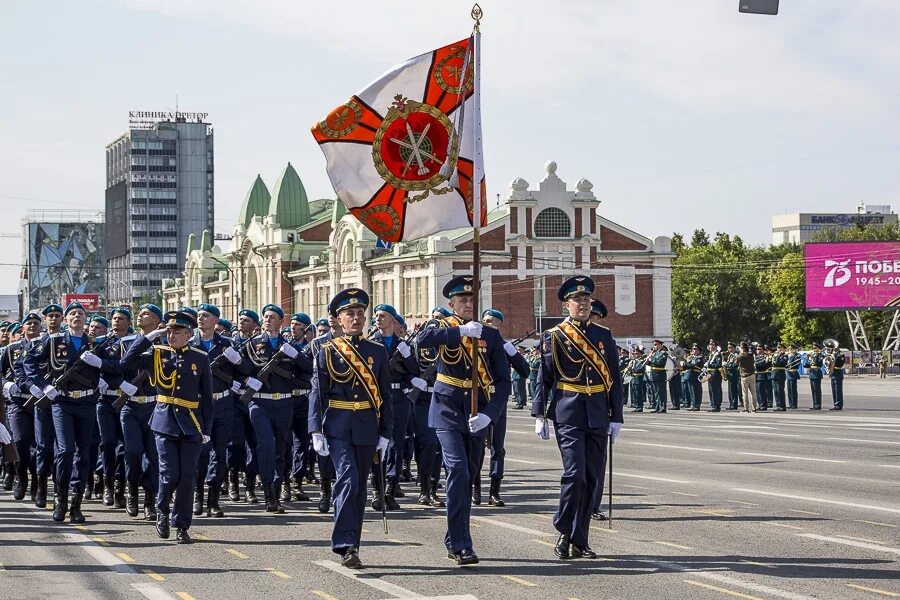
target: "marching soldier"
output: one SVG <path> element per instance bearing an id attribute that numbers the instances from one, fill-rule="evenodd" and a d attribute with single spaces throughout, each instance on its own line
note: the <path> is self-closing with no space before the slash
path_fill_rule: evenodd
<path id="1" fill-rule="evenodd" d="M 45 508 L 47 500 L 48 479 L 54 468 L 54 448 L 56 436 L 51 406 L 47 405 L 43 407 L 34 406 L 35 432 L 36 473 L 38 480 L 38 485 L 35 498 L 35 506 L 39 508 Z M 61 331 L 61 326 L 63 318 L 63 308 L 57 304 L 49 304 L 42 311 L 47 331 L 34 343 L 45 342 L 51 347 L 50 355 L 55 357 L 58 345 L 62 354 L 64 336 Z M 26 374 L 26 389 L 33 395 Z"/>
<path id="2" fill-rule="evenodd" d="M 201 350 L 205 353 L 210 364 L 213 409 L 208 429 L 210 441 L 204 444 L 200 455 L 194 499 L 193 514 L 199 516 L 204 512 L 204 485 L 209 487 L 205 508 L 208 517 L 223 517 L 224 513 L 219 503 L 222 485 L 227 473 L 226 450 L 232 434 L 234 415 L 234 402 L 232 397 L 235 368 L 241 361 L 240 354 L 234 348 L 230 339 L 216 332 L 221 310 L 215 305 L 204 303 L 197 307 L 198 328 L 189 342 L 190 346 Z"/>
<path id="3" fill-rule="evenodd" d="M 126 307 L 114 307 L 110 313 L 113 332 L 107 336 L 107 342 L 96 352 L 102 361 L 99 389 L 100 396 L 97 405 L 97 419 L 100 437 L 101 477 L 104 504 L 108 507 L 116 506 L 115 490 L 119 489 L 119 498 L 122 502 L 120 508 L 124 507 L 125 469 L 124 436 L 119 412 L 112 406 L 119 394 L 119 388 L 123 380 L 123 371 L 120 362 L 123 351 L 123 340 L 130 337 L 129 330 L 132 318 L 131 311 Z M 99 492 L 96 497 L 100 499 Z"/>
<path id="4" fill-rule="evenodd" d="M 646 366 L 648 370 L 647 377 L 651 393 L 653 412 L 658 413 L 666 413 L 668 404 L 666 379 L 667 375 L 666 370 L 666 364 L 668 360 L 667 352 L 663 349 L 663 345 L 661 341 L 657 339 L 652 341 L 652 351 L 647 360 Z"/>
<path id="5" fill-rule="evenodd" d="M 315 449 L 319 471 L 320 498 L 317 507 L 320 513 L 325 514 L 330 511 L 332 500 L 332 483 L 335 478 L 334 464 L 328 455 L 322 455 Z M 313 362 L 313 375 L 318 372 L 318 362 L 319 351 L 326 343 L 336 338 L 343 337 L 343 331 L 339 322 L 335 319 L 332 324 L 325 333 L 314 338 L 306 348 L 307 354 Z M 329 326 L 329 320 L 322 320 Z"/>
<path id="6" fill-rule="evenodd" d="M 716 341 L 711 339 L 708 345 L 709 355 L 705 364 L 709 378 L 707 381 L 707 388 L 710 400 L 710 408 L 707 412 L 720 412 L 722 403 L 722 371 L 724 362 L 722 354 Z"/>
<path id="7" fill-rule="evenodd" d="M 771 363 L 766 353 L 767 346 L 763 345 L 757 344 L 755 350 L 756 351 L 754 364 L 756 392 L 757 392 L 758 411 L 766 411 L 770 404 L 770 400 L 768 393 L 771 389 L 768 385 L 769 381 Z"/>
<path id="8" fill-rule="evenodd" d="M 367 480 L 377 451 L 383 465 L 393 430 L 390 369 L 387 352 L 382 344 L 362 337 L 366 321 L 365 311 L 369 303 L 368 293 L 358 288 L 349 288 L 338 293 L 330 302 L 329 311 L 340 323 L 344 335 L 324 342 L 317 353 L 309 403 L 309 421 L 314 448 L 320 456 L 331 456 L 337 477 L 334 488 L 335 504 L 334 526 L 331 543 L 333 552 L 341 556 L 341 566 L 354 569 L 362 568 L 359 551 L 367 493 Z"/>
<path id="9" fill-rule="evenodd" d="M 635 408 L 631 401 L 630 388 L 630 379 L 627 384 L 624 380 L 628 370 L 631 360 L 628 350 L 624 348 L 617 346 L 618 352 L 618 363 L 620 374 L 620 380 L 622 384 L 623 393 L 623 397 L 628 403 L 631 408 Z M 535 396 L 533 394 L 532 399 L 533 400 Z"/>
<path id="10" fill-rule="evenodd" d="M 692 346 L 690 355 L 685 358 L 685 363 L 682 375 L 682 393 L 684 404 L 688 407 L 686 410 L 694 412 L 699 412 L 702 401 L 702 387 L 698 380 L 704 360 L 698 345 L 695 342 Z"/>
<path id="11" fill-rule="evenodd" d="M 441 445 L 447 474 L 447 488 L 446 492 L 448 528 L 444 541 L 449 558 L 461 566 L 479 563 L 470 534 L 471 489 L 474 449 L 484 444 L 484 431 L 489 424 L 498 420 L 510 392 L 510 369 L 500 333 L 474 320 L 473 276 L 463 275 L 450 280 L 443 288 L 443 296 L 448 299 L 453 315 L 440 320 L 430 320 L 418 335 L 419 348 L 435 348 L 438 352 L 436 378 L 429 417 L 429 426 L 434 427 Z M 476 372 L 477 398 L 477 414 L 471 415 L 472 367 Z M 476 350 L 476 364 L 472 365 L 473 345 Z"/>
<path id="12" fill-rule="evenodd" d="M 234 416 L 231 440 L 226 451 L 230 483 L 229 498 L 233 501 L 240 501 L 239 484 L 239 473 L 243 472 L 245 476 L 245 501 L 253 505 L 259 502 L 255 493 L 257 477 L 259 471 L 257 451 L 257 437 L 250 418 L 249 405 L 239 400 L 242 391 L 241 382 L 237 379 L 237 385 L 233 384 Z M 240 351 L 247 342 L 255 336 L 260 326 L 260 316 L 252 309 L 242 309 L 238 314 L 238 330 L 232 337 L 234 348 Z"/>
<path id="13" fill-rule="evenodd" d="M 282 493 L 282 502 L 288 502 L 294 499 L 305 502 L 312 500 L 302 489 L 304 476 L 311 463 L 309 459 L 310 440 L 308 431 L 309 393 L 311 385 L 309 378 L 295 378 L 293 414 L 291 424 L 291 446 L 285 464 L 285 472 Z M 307 347 L 314 336 L 312 320 L 306 313 L 299 312 L 291 315 L 289 341 L 312 360 Z M 292 482 L 297 487 L 292 495 Z M 313 450 L 312 457 L 317 456 Z"/>
<path id="14" fill-rule="evenodd" d="M 729 341 L 727 345 L 727 354 L 725 362 L 725 370 L 728 387 L 728 397 L 729 403 L 728 410 L 737 410 L 742 401 L 741 396 L 741 381 L 740 372 L 737 361 L 739 354 L 734 343 Z"/>
<path id="15" fill-rule="evenodd" d="M 821 353 L 822 345 L 817 342 L 812 342 L 813 352 L 805 356 L 803 362 L 804 368 L 808 370 L 808 377 L 810 382 L 812 399 L 812 405 L 809 410 L 821 410 L 822 394 L 821 390 L 822 370 L 824 360 Z"/>
<path id="16" fill-rule="evenodd" d="M 799 379 L 799 368 L 802 361 L 802 356 L 798 353 L 799 347 L 796 343 L 791 343 L 789 347 L 788 360 L 786 367 L 787 405 L 788 409 L 798 409 L 798 396 L 797 383 Z"/>
<path id="17" fill-rule="evenodd" d="M 829 349 L 832 355 L 830 376 L 833 401 L 833 407 L 828 410 L 837 411 L 843 410 L 843 386 L 844 374 L 845 356 L 836 345 L 829 344 Z"/>
<path id="18" fill-rule="evenodd" d="M 425 506 L 444 507 L 445 503 L 436 495 L 441 472 L 442 459 L 440 443 L 433 427 L 429 426 L 429 412 L 433 390 L 436 379 L 436 367 L 437 351 L 433 348 L 419 347 L 417 335 L 413 340 L 413 351 L 418 363 L 419 375 L 427 384 L 426 390 L 411 389 L 414 406 L 414 432 L 415 456 L 420 494 L 417 503 Z M 441 319 L 448 315 L 434 308 L 432 312 L 432 319 Z"/>
<path id="19" fill-rule="evenodd" d="M 528 384 L 529 398 L 534 399 L 538 373 L 540 366 L 540 353 L 538 347 L 532 347 L 529 353 L 528 358 L 530 371 Z M 517 406 L 516 409 L 521 408 Z"/>
<path id="20" fill-rule="evenodd" d="M 775 406 L 775 411 L 782 412 L 786 411 L 785 396 L 786 371 L 789 359 L 785 351 L 785 345 L 780 341 L 776 347 L 776 351 L 771 358 L 771 382 Z"/>
<path id="21" fill-rule="evenodd" d="M 594 283 L 589 277 L 577 276 L 564 281 L 556 296 L 568 307 L 569 317 L 559 325 L 544 333 L 541 340 L 542 362 L 536 396 L 532 405 L 532 414 L 536 419 L 536 431 L 541 439 L 549 439 L 548 420 L 553 421 L 558 445 L 563 463 L 559 507 L 554 518 L 554 526 L 560 534 L 554 551 L 558 558 L 598 558 L 589 545 L 589 526 L 597 495 L 602 493 L 602 482 L 607 454 L 607 440 L 614 442 L 621 428 L 623 404 L 614 339 L 607 328 L 589 323 L 590 295 L 594 290 Z"/>
<path id="22" fill-rule="evenodd" d="M 644 401 L 646 396 L 646 392 L 644 379 L 645 369 L 645 359 L 639 346 L 633 346 L 632 358 L 628 366 L 628 373 L 632 378 L 630 386 L 631 388 L 631 402 L 634 407 L 633 412 L 639 413 L 643 411 Z"/>
<path id="23" fill-rule="evenodd" d="M 96 423 L 96 394 L 100 371 L 101 359 L 90 351 L 90 341 L 85 330 L 86 313 L 81 303 L 71 302 L 64 311 L 67 327 L 66 333 L 58 338 L 36 341 L 24 358 L 24 369 L 32 394 L 37 397 L 45 396 L 50 402 L 56 437 L 54 464 L 56 492 L 53 514 L 53 521 L 62 522 L 70 511 L 71 523 L 83 523 L 85 519 L 81 511 L 81 504 L 88 478 L 90 449 Z M 66 372 L 73 374 L 65 387 L 59 391 L 56 387 L 58 380 Z M 70 491 L 72 495 L 71 509 L 68 502 Z"/>
<path id="24" fill-rule="evenodd" d="M 138 335 L 121 360 L 124 369 L 146 371 L 154 388 L 154 400 L 150 426 L 154 434 L 159 466 L 156 531 L 160 538 L 169 539 L 171 524 L 177 529 L 176 540 L 180 545 L 193 542 L 188 532 L 192 519 L 191 503 L 197 478 L 198 461 L 203 444 L 208 443 L 213 420 L 212 378 L 208 356 L 203 350 L 190 345 L 192 331 L 197 325 L 197 320 L 189 311 L 170 311 L 164 315 L 165 329 L 154 329 Z M 166 345 L 154 345 L 154 341 L 166 334 Z"/>

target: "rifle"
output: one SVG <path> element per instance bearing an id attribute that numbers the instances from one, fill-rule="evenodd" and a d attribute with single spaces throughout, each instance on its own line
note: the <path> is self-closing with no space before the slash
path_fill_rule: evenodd
<path id="1" fill-rule="evenodd" d="M 402 355 L 398 352 L 396 352 L 391 356 L 389 366 L 391 371 L 397 371 L 406 374 L 406 369 L 404 364 Z M 420 325 L 418 325 L 401 341 L 404 343 L 412 349 L 412 341 L 416 336 L 419 330 Z"/>
<path id="2" fill-rule="evenodd" d="M 73 364 L 66 369 L 58 378 L 53 381 L 52 385 L 58 391 L 60 395 L 65 395 L 66 389 L 68 385 L 75 376 L 79 374 L 84 367 L 89 365 L 80 359 L 81 354 L 90 351 L 99 351 L 104 349 L 113 340 L 113 336 L 107 336 L 102 343 L 92 349 L 84 346 L 77 356 Z M 33 396 L 22 406 L 26 409 L 35 406 L 40 409 L 44 409 L 49 400 L 45 394 L 39 398 Z"/>
<path id="3" fill-rule="evenodd" d="M 512 345 L 517 347 L 520 343 L 529 338 L 533 335 L 539 330 L 535 329 L 528 333 L 527 333 L 523 336 L 516 339 L 511 342 Z"/>
<path id="4" fill-rule="evenodd" d="M 286 356 L 279 347 L 279 349 L 259 371 L 256 378 L 262 382 L 267 383 L 269 378 L 277 367 L 277 362 Z M 257 392 L 248 386 L 240 396 L 240 401 L 245 404 L 249 404 L 252 397 Z"/>
<path id="5" fill-rule="evenodd" d="M 116 400 L 112 403 L 112 407 L 117 411 L 121 411 L 130 396 L 120 389 L 117 395 Z M 143 369 L 138 372 L 138 375 L 129 383 L 139 389 L 149 378 L 149 374 L 147 370 Z"/>

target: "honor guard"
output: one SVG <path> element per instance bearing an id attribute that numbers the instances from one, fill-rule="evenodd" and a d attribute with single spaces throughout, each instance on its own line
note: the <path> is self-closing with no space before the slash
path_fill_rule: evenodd
<path id="1" fill-rule="evenodd" d="M 824 359 L 822 355 L 822 345 L 817 342 L 812 342 L 813 351 L 805 356 L 803 363 L 804 368 L 807 369 L 809 381 L 811 386 L 812 404 L 809 410 L 821 410 L 822 394 L 821 387 L 822 373 L 822 369 L 824 365 Z"/>
<path id="2" fill-rule="evenodd" d="M 335 514 L 331 544 L 333 552 L 341 556 L 341 566 L 355 569 L 362 568 L 359 551 L 367 493 L 367 479 L 377 452 L 383 464 L 393 430 L 390 369 L 387 351 L 381 343 L 363 338 L 369 297 L 365 290 L 350 288 L 338 293 L 329 303 L 329 312 L 339 321 L 344 335 L 324 342 L 317 353 L 310 397 L 309 420 L 314 448 L 320 456 L 331 456 L 336 474 L 334 493 Z"/>
<path id="3" fill-rule="evenodd" d="M 553 422 L 563 465 L 559 505 L 553 523 L 559 534 L 554 553 L 560 558 L 597 558 L 596 553 L 589 547 L 589 527 L 592 510 L 596 508 L 597 494 L 602 495 L 602 483 L 607 454 L 607 440 L 614 441 L 619 433 L 623 419 L 623 407 L 615 342 L 608 328 L 589 323 L 590 295 L 595 287 L 591 278 L 580 276 L 567 279 L 558 290 L 558 297 L 570 314 L 561 324 L 544 333 L 541 340 L 542 361 L 535 397 L 532 404 L 532 414 L 536 419 L 536 431 L 541 439 L 549 439 L 548 420 Z"/>
<path id="4" fill-rule="evenodd" d="M 699 381 L 699 374 L 701 373 L 704 360 L 699 347 L 695 342 L 692 346 L 690 355 L 685 357 L 685 364 L 682 373 L 682 378 L 683 402 L 687 408 L 686 410 L 696 412 L 700 410 L 700 406 L 702 402 L 702 387 Z"/>
<path id="5" fill-rule="evenodd" d="M 780 342 L 776 346 L 776 350 L 771 359 L 771 382 L 774 401 L 775 406 L 774 410 L 780 412 L 786 411 L 785 394 L 786 371 L 789 360 L 784 344 Z"/>
<path id="6" fill-rule="evenodd" d="M 54 452 L 56 436 L 53 419 L 51 406 L 47 404 L 43 406 L 38 405 L 34 407 L 35 433 L 36 472 L 38 479 L 38 486 L 35 499 L 35 506 L 39 508 L 45 508 L 47 499 L 47 482 L 54 468 Z M 49 304 L 42 311 L 47 331 L 35 343 L 51 340 L 52 349 L 51 354 L 55 356 L 56 347 L 64 338 L 61 329 L 63 318 L 63 308 L 57 304 Z M 30 395 L 34 395 L 30 388 L 30 383 L 26 380 L 26 388 Z M 49 365 L 49 359 L 48 364 L 40 366 L 46 369 Z"/>
<path id="7" fill-rule="evenodd" d="M 646 361 L 646 374 L 647 384 L 649 387 L 653 412 L 658 413 L 666 413 L 668 401 L 667 396 L 667 377 L 666 364 L 668 360 L 668 355 L 663 349 L 663 345 L 661 341 L 657 339 L 652 341 L 652 350 Z"/>
<path id="8" fill-rule="evenodd" d="M 770 396 L 771 388 L 770 382 L 771 362 L 767 353 L 767 346 L 757 344 L 754 366 L 756 379 L 756 386 L 758 409 L 760 411 L 766 411 L 773 402 Z"/>
<path id="9" fill-rule="evenodd" d="M 429 415 L 429 426 L 434 427 L 442 449 L 447 476 L 446 498 L 448 527 L 444 540 L 449 558 L 461 566 L 479 563 L 470 533 L 471 483 L 474 479 L 473 462 L 478 447 L 484 445 L 485 430 L 489 424 L 498 420 L 510 392 L 510 368 L 500 333 L 474 320 L 473 278 L 469 274 L 452 278 L 443 288 L 443 296 L 448 299 L 452 315 L 443 319 L 429 321 L 418 334 L 419 348 L 434 348 L 437 352 L 436 377 Z M 477 414 L 471 416 L 473 369 L 475 369 L 477 392 Z M 473 349 L 476 359 L 472 365 Z"/>
<path id="10" fill-rule="evenodd" d="M 210 365 L 213 407 L 212 422 L 209 428 L 210 441 L 203 445 L 200 456 L 194 498 L 193 515 L 202 515 L 205 507 L 208 517 L 224 517 L 219 501 L 222 487 L 227 473 L 226 450 L 231 438 L 234 418 L 234 401 L 231 397 L 236 365 L 240 364 L 241 358 L 232 341 L 216 332 L 221 310 L 217 306 L 205 303 L 197 307 L 197 330 L 189 341 L 189 345 L 205 352 Z M 209 490 L 204 508 L 204 489 L 207 485 Z"/>
<path id="11" fill-rule="evenodd" d="M 69 510 L 69 492 L 72 496 L 70 519 L 74 524 L 84 522 L 81 506 L 89 471 L 93 466 L 89 464 L 90 448 L 96 425 L 96 397 L 101 359 L 90 351 L 90 341 L 85 330 L 86 313 L 81 303 L 71 302 L 64 312 L 68 331 L 62 336 L 37 341 L 24 357 L 24 368 L 32 395 L 45 398 L 50 402 L 56 436 L 54 466 L 56 491 L 53 520 L 61 523 Z"/>
<path id="12" fill-rule="evenodd" d="M 319 470 L 320 498 L 317 506 L 320 513 L 324 514 L 329 512 L 332 502 L 332 484 L 335 478 L 334 466 L 331 459 L 328 455 L 322 455 L 314 449 L 317 459 L 317 463 Z M 327 327 L 327 331 L 321 335 L 317 335 L 310 343 L 307 349 L 313 363 L 313 374 L 317 373 L 318 366 L 317 362 L 320 349 L 327 342 L 343 336 L 343 331 L 339 322 L 335 319 L 331 326 L 328 319 L 321 319 L 317 322 L 323 322 Z"/>
<path id="13" fill-rule="evenodd" d="M 176 542 L 181 543 L 192 543 L 188 532 L 192 519 L 191 503 L 197 478 L 198 461 L 203 444 L 208 443 L 213 419 L 212 379 L 209 360 L 205 351 L 190 345 L 192 331 L 197 325 L 197 320 L 191 312 L 181 310 L 167 312 L 164 316 L 165 329 L 156 329 L 137 336 L 122 358 L 123 368 L 145 370 L 155 391 L 150 426 L 154 434 L 159 464 L 156 531 L 160 538 L 167 539 L 170 534 L 170 524 L 176 528 Z M 154 341 L 166 335 L 166 343 L 154 345 Z"/>
<path id="14" fill-rule="evenodd" d="M 727 381 L 728 397 L 729 403 L 728 410 L 737 410 L 741 401 L 741 380 L 737 360 L 739 354 L 733 342 L 728 342 L 727 347 L 727 352 L 725 358 L 725 376 Z"/>
<path id="15" fill-rule="evenodd" d="M 845 356 L 833 342 L 829 339 L 828 344 L 828 350 L 831 356 L 829 361 L 830 369 L 829 373 L 833 400 L 833 407 L 828 410 L 839 411 L 843 409 L 843 388 Z"/>
<path id="16" fill-rule="evenodd" d="M 239 400 L 242 390 L 240 379 L 233 382 L 234 416 L 231 441 L 226 449 L 230 485 L 229 496 L 232 501 L 240 501 L 239 484 L 239 473 L 243 472 L 245 476 L 245 501 L 251 504 L 259 503 L 255 493 L 257 477 L 259 471 L 257 455 L 257 438 L 250 418 L 249 405 Z M 241 309 L 238 314 L 238 330 L 232 338 L 235 349 L 240 351 L 248 341 L 256 335 L 261 323 L 258 313 L 250 309 Z"/>
<path id="17" fill-rule="evenodd" d="M 798 394 L 797 383 L 800 377 L 799 371 L 802 361 L 802 357 L 799 352 L 799 346 L 795 343 L 789 344 L 788 360 L 786 368 L 787 409 L 798 409 Z"/>
<path id="18" fill-rule="evenodd" d="M 704 366 L 708 375 L 707 384 L 707 388 L 710 400 L 710 408 L 707 412 L 720 412 L 723 398 L 722 387 L 724 359 L 721 350 L 716 341 L 711 339 L 708 344 L 709 355 Z"/>
<path id="19" fill-rule="evenodd" d="M 281 500 L 285 502 L 295 499 L 299 501 L 310 501 L 310 497 L 302 489 L 304 476 L 310 464 L 310 459 L 316 456 L 315 452 L 309 452 L 310 446 L 308 427 L 309 394 L 311 383 L 309 377 L 300 377 L 294 376 L 294 402 L 291 426 L 291 443 L 286 461 Z M 291 315 L 289 341 L 312 361 L 308 347 L 314 336 L 312 321 L 308 314 L 300 312 Z M 292 481 L 296 489 L 292 491 Z"/>
<path id="20" fill-rule="evenodd" d="M 280 498 L 288 446 L 291 441 L 291 421 L 293 417 L 293 394 L 295 378 L 308 380 L 312 373 L 312 361 L 280 333 L 284 313 L 280 306 L 269 304 L 262 308 L 263 332 L 243 345 L 241 352 L 243 360 L 240 369 L 246 377 L 245 385 L 253 390 L 248 413 L 256 435 L 259 473 L 263 486 L 267 512 L 282 514 L 284 509 L 280 502 Z"/>
<path id="21" fill-rule="evenodd" d="M 646 360 L 640 346 L 634 345 L 633 347 L 631 360 L 628 365 L 628 369 L 627 374 L 631 376 L 630 389 L 631 387 L 631 403 L 634 407 L 632 412 L 643 412 L 643 408 L 646 395 L 646 391 L 644 378 L 646 369 Z"/>

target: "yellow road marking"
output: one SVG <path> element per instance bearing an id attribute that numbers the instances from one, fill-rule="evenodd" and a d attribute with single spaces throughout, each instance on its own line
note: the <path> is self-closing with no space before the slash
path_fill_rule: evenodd
<path id="1" fill-rule="evenodd" d="M 189 593 L 185 592 L 176 592 L 176 595 L 183 600 L 196 600 Z"/>
<path id="2" fill-rule="evenodd" d="M 684 579 L 684 582 L 695 586 L 716 591 L 739 598 L 743 598 L 747 600 L 762 600 L 760 598 L 729 590 L 694 580 Z"/>
<path id="3" fill-rule="evenodd" d="M 822 514 L 821 513 L 809 511 L 794 509 L 788 509 L 787 508 L 788 512 L 792 512 L 802 514 L 818 516 Z"/>
<path id="4" fill-rule="evenodd" d="M 86 526 L 77 524 L 73 526 L 75 527 L 75 528 L 82 531 L 88 531 L 88 529 Z"/>
<path id="5" fill-rule="evenodd" d="M 142 572 L 152 579 L 159 582 L 165 581 L 165 578 L 149 569 L 143 569 L 143 571 Z"/>
<path id="6" fill-rule="evenodd" d="M 856 520 L 853 522 L 875 525 L 889 527 L 894 528 L 898 527 L 896 526 L 898 525 L 879 522 L 875 522 L 866 520 Z"/>
<path id="7" fill-rule="evenodd" d="M 209 541 L 211 539 L 201 534 L 196 534 L 196 533 L 192 535 L 194 538 L 205 541 Z"/>
<path id="8" fill-rule="evenodd" d="M 502 575 L 501 577 L 505 579 L 524 586 L 529 587 L 537 587 L 537 584 L 514 576 L 508 575 Z"/>
<path id="9" fill-rule="evenodd" d="M 279 570 L 272 568 L 267 568 L 266 570 L 280 578 L 285 579 L 290 579 L 291 577 L 287 574 Z"/>
<path id="10" fill-rule="evenodd" d="M 654 543 L 666 546 L 684 550 L 692 550 L 692 547 L 661 541 L 655 541 Z"/>
<path id="11" fill-rule="evenodd" d="M 617 488 L 618 487 L 621 487 L 635 489 L 644 489 L 642 490 L 650 489 L 652 489 L 648 487 L 635 485 L 627 484 L 618 484 Z"/>
<path id="12" fill-rule="evenodd" d="M 534 516 L 536 516 L 543 519 L 550 520 L 554 517 L 547 515 L 538 514 Z"/>
<path id="13" fill-rule="evenodd" d="M 725 501 L 744 505 L 749 506 L 759 506 L 759 504 L 739 500 L 729 499 L 725 499 Z"/>
<path id="14" fill-rule="evenodd" d="M 249 559 L 248 555 L 233 549 L 226 549 L 226 552 L 240 559 Z"/>
<path id="15" fill-rule="evenodd" d="M 90 538 L 95 542 L 102 546 L 108 546 L 109 544 L 108 542 L 101 537 L 97 536 Z"/>
<path id="16" fill-rule="evenodd" d="M 544 540 L 533 539 L 531 541 L 553 548 L 555 548 L 555 544 Z"/>
<path id="17" fill-rule="evenodd" d="M 364 533 L 371 533 L 369 529 L 364 528 L 363 527 L 361 531 Z"/>
<path id="18" fill-rule="evenodd" d="M 899 594 L 885 590 L 847 583 L 849 584 L 845 584 L 853 588 L 878 594 L 885 596 L 892 597 L 900 597 L 900 594 Z"/>
<path id="19" fill-rule="evenodd" d="M 734 511 L 727 509 L 692 509 L 688 512 L 690 512 L 715 516 L 726 517 L 731 517 L 732 515 L 727 513 L 731 513 Z"/>
<path id="20" fill-rule="evenodd" d="M 744 564 L 752 565 L 757 566 L 768 568 L 776 568 L 776 565 L 774 565 L 758 562 L 746 560 L 743 561 L 741 561 L 743 565 Z"/>
<path id="21" fill-rule="evenodd" d="M 795 530 L 800 530 L 804 529 L 802 527 L 784 524 L 773 522 L 767 522 L 765 523 L 772 526 L 776 526 Z"/>
<path id="22" fill-rule="evenodd" d="M 131 563 L 136 562 L 134 561 L 136 560 L 126 553 L 122 552 L 116 552 L 115 555 L 125 562 Z"/>
<path id="23" fill-rule="evenodd" d="M 885 542 L 880 541 L 871 539 L 855 537 L 835 534 L 835 537 L 858 541 L 866 542 L 881 545 L 885 545 Z"/>
<path id="24" fill-rule="evenodd" d="M 335 597 L 322 591 L 318 590 L 311 590 L 313 594 L 323 599 L 324 600 L 338 600 Z"/>
<path id="25" fill-rule="evenodd" d="M 0 572 L 4 572 L 5 570 L 5 569 L 2 563 L 0 563 Z"/>

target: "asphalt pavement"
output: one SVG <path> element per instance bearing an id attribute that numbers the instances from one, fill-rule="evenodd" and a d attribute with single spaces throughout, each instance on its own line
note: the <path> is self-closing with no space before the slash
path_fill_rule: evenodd
<path id="1" fill-rule="evenodd" d="M 52 524 L 49 510 L 39 510 L 0 491 L 0 599 L 123 598 L 222 600 L 309 598 L 348 600 L 403 598 L 480 599 L 720 599 L 900 598 L 900 379 L 848 378 L 843 412 L 811 411 L 808 384 L 801 380 L 800 409 L 783 413 L 704 412 L 684 412 L 626 414 L 625 426 L 614 448 L 613 522 L 593 524 L 590 540 L 600 559 L 560 561 L 552 553 L 556 537 L 551 520 L 558 499 L 560 460 L 554 441 L 539 442 L 527 411 L 510 410 L 503 508 L 473 507 L 473 536 L 481 564 L 461 569 L 447 559 L 442 542 L 445 529 L 444 510 L 417 506 L 415 484 L 406 484 L 401 512 L 389 513 L 389 534 L 383 534 L 380 513 L 368 510 L 361 553 L 366 570 L 344 570 L 329 549 L 330 515 L 319 515 L 313 502 L 290 502 L 287 515 L 268 516 L 261 505 L 225 502 L 226 519 L 195 518 L 191 531 L 198 543 L 182 546 L 156 538 L 153 524 L 133 519 L 96 501 L 85 502 L 85 525 Z M 823 406 L 832 406 L 827 384 Z"/>

